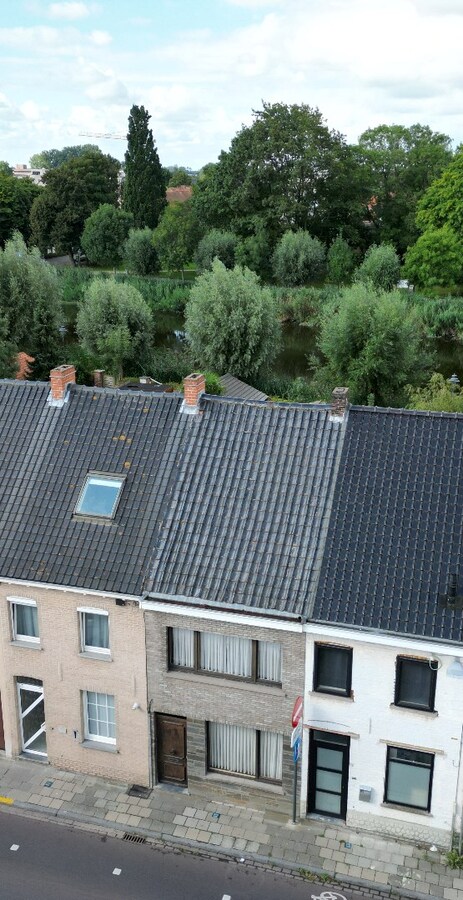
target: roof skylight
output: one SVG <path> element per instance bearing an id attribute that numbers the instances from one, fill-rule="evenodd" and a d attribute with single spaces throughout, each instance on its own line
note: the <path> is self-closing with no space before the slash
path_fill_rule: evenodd
<path id="1" fill-rule="evenodd" d="M 118 504 L 124 479 L 124 476 L 109 476 L 97 474 L 88 474 L 75 509 L 75 514 L 86 516 L 108 518 L 113 518 Z"/>

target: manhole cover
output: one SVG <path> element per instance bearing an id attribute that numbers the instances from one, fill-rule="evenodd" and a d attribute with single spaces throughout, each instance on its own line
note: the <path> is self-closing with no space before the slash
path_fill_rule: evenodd
<path id="1" fill-rule="evenodd" d="M 127 792 L 128 796 L 146 799 L 150 797 L 152 790 L 149 788 L 135 784 L 131 786 Z"/>
<path id="2" fill-rule="evenodd" d="M 146 838 L 142 836 L 134 834 L 128 833 L 124 833 L 122 840 L 135 843 L 142 844 L 146 843 Z"/>

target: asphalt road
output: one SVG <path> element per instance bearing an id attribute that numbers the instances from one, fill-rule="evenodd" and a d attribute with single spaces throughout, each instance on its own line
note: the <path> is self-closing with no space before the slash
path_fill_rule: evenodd
<path id="1" fill-rule="evenodd" d="M 148 844 L 135 844 L 63 825 L 17 815 L 13 813 L 0 813 L 0 898 L 7 900 L 85 900 L 160 900 L 282 900 L 360 900 L 365 894 L 299 881 L 283 875 L 243 865 L 233 860 L 227 862 L 196 856 L 191 853 L 156 849 Z"/>

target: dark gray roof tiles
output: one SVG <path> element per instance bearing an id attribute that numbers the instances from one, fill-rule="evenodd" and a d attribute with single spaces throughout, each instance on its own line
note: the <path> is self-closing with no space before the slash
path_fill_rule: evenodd
<path id="1" fill-rule="evenodd" d="M 175 490 L 156 553 L 150 588 L 153 593 L 202 599 L 209 602 L 241 605 L 303 616 L 310 602 L 318 571 L 318 559 L 342 429 L 340 423 L 331 421 L 328 408 L 278 404 L 259 404 L 204 398 L 201 413 L 191 419 L 191 429 Z"/>
<path id="2" fill-rule="evenodd" d="M 463 611 L 442 609 L 438 595 L 447 591 L 450 573 L 458 574 L 458 594 L 463 593 L 463 415 L 358 408 L 352 407 L 349 412 L 313 618 L 317 620 L 397 633 L 458 641 L 462 640 Z"/>
<path id="3" fill-rule="evenodd" d="M 266 394 L 259 390 L 244 382 L 232 375 L 227 373 L 219 378 L 223 389 L 223 393 L 226 397 L 230 397 L 254 401 L 265 401 L 269 398 Z"/>

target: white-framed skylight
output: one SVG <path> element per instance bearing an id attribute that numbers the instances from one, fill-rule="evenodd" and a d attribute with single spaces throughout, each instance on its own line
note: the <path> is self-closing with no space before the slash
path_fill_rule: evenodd
<path id="1" fill-rule="evenodd" d="M 75 514 L 85 516 L 109 519 L 114 517 L 120 497 L 122 488 L 125 478 L 119 475 L 109 475 L 98 473 L 89 473 L 86 478 L 75 509 Z"/>

